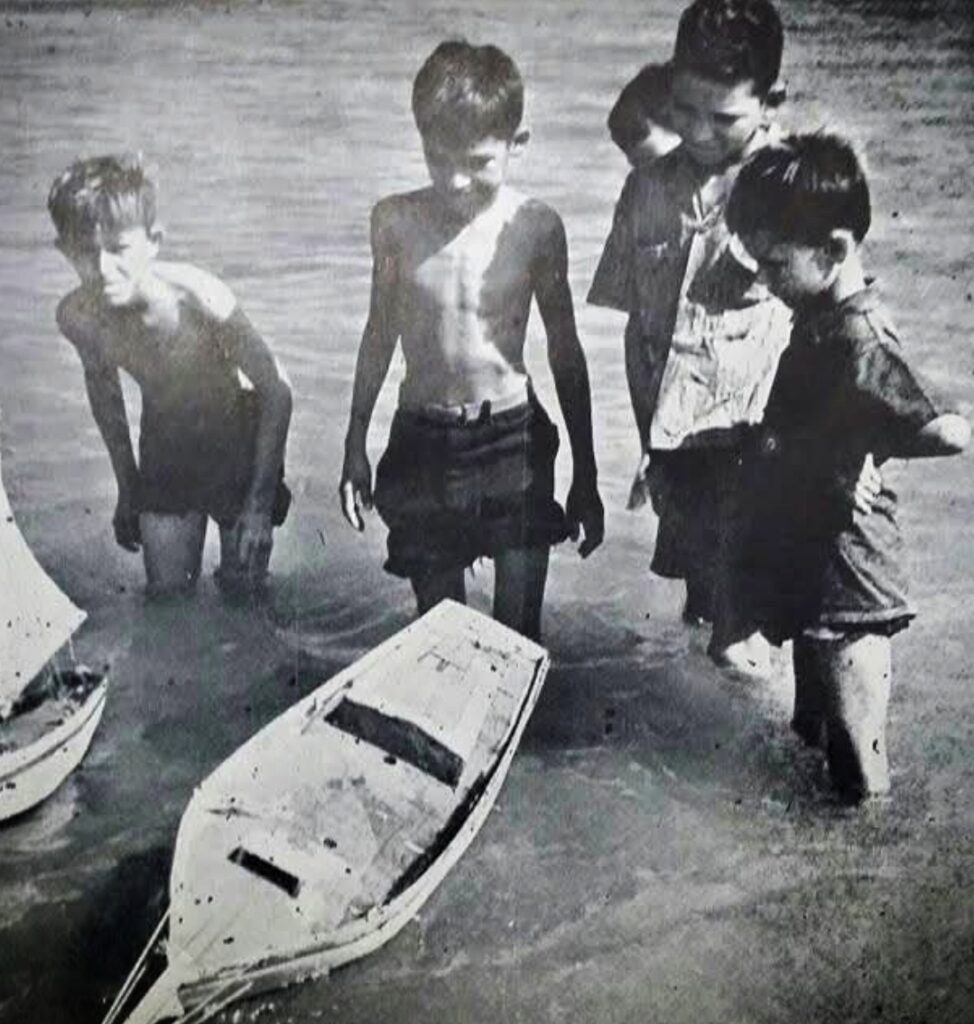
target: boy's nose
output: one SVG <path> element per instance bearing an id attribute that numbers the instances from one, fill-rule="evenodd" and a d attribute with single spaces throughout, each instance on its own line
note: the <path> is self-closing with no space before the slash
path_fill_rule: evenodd
<path id="1" fill-rule="evenodd" d="M 713 137 L 712 125 L 709 118 L 699 116 L 692 119 L 689 132 L 690 140 L 697 143 L 710 141 Z"/>
<path id="2" fill-rule="evenodd" d="M 456 169 L 450 172 L 447 178 L 450 189 L 458 192 L 469 188 L 471 182 L 471 178 L 470 174 L 462 170 Z"/>

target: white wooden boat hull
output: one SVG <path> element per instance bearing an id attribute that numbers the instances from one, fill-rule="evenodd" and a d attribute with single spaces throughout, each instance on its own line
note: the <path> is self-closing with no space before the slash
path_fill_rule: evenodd
<path id="1" fill-rule="evenodd" d="M 467 608 L 446 602 L 308 696 L 260 732 L 199 787 L 181 824 L 173 866 L 166 970 L 127 1019 L 132 1024 L 152 1024 L 186 1011 L 194 1022 L 205 1020 L 230 998 L 277 988 L 322 974 L 373 951 L 396 935 L 416 914 L 474 838 L 496 800 L 547 673 L 548 659 L 543 649 Z M 369 689 L 371 679 L 412 644 L 420 662 L 428 656 L 442 676 L 442 697 L 435 688 L 425 690 L 431 700 L 413 716 L 464 753 L 461 770 L 444 785 L 448 769 L 427 766 L 437 779 L 395 758 L 374 743 L 331 730 L 337 707 Z M 342 888 L 371 880 L 368 857 L 357 855 L 347 826 L 342 833 L 335 807 L 353 817 L 367 803 L 379 849 L 392 866 L 359 912 L 354 895 L 335 913 L 333 903 Z M 413 799 L 420 818 L 422 801 L 442 800 L 433 841 L 398 859 L 387 852 L 414 823 L 396 816 L 392 796 L 374 797 L 396 772 L 407 812 Z M 300 792 L 303 782 L 332 802 L 316 825 L 315 845 L 295 846 L 306 834 L 301 800 L 282 791 L 267 762 L 292 756 L 290 788 Z M 426 684 L 417 674 L 397 681 L 389 670 L 376 703 L 388 716 L 400 694 L 407 705 Z M 452 731 L 435 724 L 448 716 L 451 671 L 461 686 L 472 678 L 466 703 L 457 699 Z M 235 772 L 262 781 L 249 795 L 226 784 Z M 416 647 L 434 625 L 446 639 L 439 647 Z M 359 775 L 340 779 L 327 774 L 337 762 Z M 391 807 L 392 826 L 382 832 L 383 807 Z M 316 907 L 325 923 L 308 927 L 307 919 Z M 250 857 L 257 878 L 240 869 Z M 301 736 L 313 733 L 304 750 L 296 726 L 302 723 Z M 292 737 L 282 750 L 273 743 L 282 735 Z M 430 837 L 419 826 L 410 835 Z M 320 763 L 312 763 L 319 743 Z"/>
<path id="2" fill-rule="evenodd" d="M 54 793 L 85 756 L 104 711 L 108 680 L 104 677 L 75 710 L 33 743 L 7 752 L 0 752 L 0 822 L 26 812 Z"/>

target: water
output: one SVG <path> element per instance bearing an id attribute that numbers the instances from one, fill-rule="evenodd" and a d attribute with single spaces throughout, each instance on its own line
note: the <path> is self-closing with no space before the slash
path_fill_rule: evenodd
<path id="1" fill-rule="evenodd" d="M 604 131 L 604 115 L 626 77 L 670 48 L 681 3 L 620 0 L 610 5 L 501 0 L 485 3 L 10 4 L 0 18 L 0 217 L 0 380 L 6 484 L 26 536 L 53 576 L 91 615 L 78 643 L 83 657 L 113 663 L 107 715 L 84 766 L 45 807 L 0 832 L 0 1021 L 96 1021 L 161 909 L 174 833 L 193 784 L 265 721 L 411 616 L 409 588 L 381 574 L 383 532 L 376 522 L 359 538 L 341 524 L 335 494 L 354 357 L 369 298 L 368 211 L 380 196 L 424 183 L 424 166 L 408 108 L 412 75 L 437 41 L 459 34 L 507 47 L 525 73 L 530 146 L 512 171 L 515 185 L 555 205 L 566 221 L 580 330 L 590 363 L 607 543 L 585 564 L 567 548 L 554 555 L 545 626 L 556 664 L 494 817 L 417 922 L 388 948 L 336 977 L 246 1009 L 263 1020 L 612 1021 L 960 1020 L 969 1005 L 974 928 L 969 607 L 974 554 L 961 525 L 974 508 L 970 459 L 909 469 L 901 483 L 916 591 L 926 614 L 899 644 L 891 733 L 897 802 L 878 816 L 841 816 L 821 795 L 820 764 L 787 737 L 788 678 L 758 693 L 719 679 L 678 621 L 678 589 L 647 577 L 654 520 L 621 511 L 637 452 L 621 361 L 621 317 L 583 304 L 626 166 Z M 72 274 L 54 248 L 44 201 L 52 178 L 77 155 L 140 149 L 159 180 L 166 255 L 211 268 L 231 285 L 290 373 L 297 399 L 287 465 L 297 504 L 274 552 L 278 586 L 268 615 L 221 608 L 208 584 L 191 610 L 142 608 L 140 564 L 110 541 L 114 485 L 71 348 L 58 337 L 52 313 Z M 867 251 L 918 364 L 965 403 L 971 394 L 972 41 L 965 3 L 784 2 L 790 124 L 839 124 L 861 141 L 869 160 L 876 213 Z M 546 406 L 557 410 L 539 323 L 532 319 L 527 358 Z M 386 386 L 370 437 L 377 456 L 391 415 L 395 386 Z M 491 573 L 473 579 L 473 602 L 486 607 Z M 557 471 L 563 489 L 570 475 L 566 445 Z"/>

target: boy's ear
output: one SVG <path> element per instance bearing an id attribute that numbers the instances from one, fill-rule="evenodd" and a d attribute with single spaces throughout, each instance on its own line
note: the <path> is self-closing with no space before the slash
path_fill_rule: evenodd
<path id="1" fill-rule="evenodd" d="M 779 80 L 774 83 L 769 89 L 765 97 L 765 106 L 770 109 L 775 109 L 781 106 L 785 101 L 787 97 L 787 92 L 785 83 Z"/>
<path id="2" fill-rule="evenodd" d="M 836 229 L 831 232 L 829 238 L 824 247 L 825 253 L 830 262 L 836 265 L 843 263 L 854 249 L 856 244 L 851 232 L 847 229 Z"/>
<path id="3" fill-rule="evenodd" d="M 147 231 L 147 236 L 150 242 L 154 244 L 156 247 L 160 246 L 164 238 L 165 230 L 163 226 L 156 221 Z"/>
<path id="4" fill-rule="evenodd" d="M 512 155 L 518 155 L 523 151 L 530 139 L 530 129 L 522 128 L 515 133 L 511 141 L 510 148 Z"/>

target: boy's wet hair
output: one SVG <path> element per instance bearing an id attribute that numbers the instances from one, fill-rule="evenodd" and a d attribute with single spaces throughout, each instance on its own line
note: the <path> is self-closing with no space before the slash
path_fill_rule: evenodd
<path id="1" fill-rule="evenodd" d="M 524 85 L 516 65 L 508 55 L 494 45 L 474 46 L 463 40 L 442 42 L 426 60 L 415 78 L 412 97 L 413 114 L 421 136 L 454 145 L 468 145 L 488 136 L 511 141 L 521 122 L 524 104 Z"/>
<path id="2" fill-rule="evenodd" d="M 610 113 L 607 122 L 612 139 L 623 151 L 628 151 L 644 139 L 647 131 L 646 120 L 670 130 L 670 100 L 673 67 L 668 64 L 648 64 L 625 86 Z"/>
<path id="3" fill-rule="evenodd" d="M 93 246 L 98 231 L 116 231 L 142 225 L 149 232 L 156 221 L 156 187 L 145 174 L 140 155 L 120 154 L 77 160 L 53 182 L 48 201 L 48 209 L 62 244 L 76 248 Z"/>
<path id="4" fill-rule="evenodd" d="M 861 242 L 870 227 L 871 211 L 868 185 L 861 165 L 851 145 L 833 134 L 816 133 L 789 136 L 781 144 L 762 148 L 747 161 L 740 171 L 726 209 L 726 221 L 731 231 L 745 239 L 763 231 L 778 241 L 818 247 L 826 244 L 834 230 L 849 230 L 857 243 Z"/>
<path id="5" fill-rule="evenodd" d="M 681 14 L 674 53 L 674 63 L 677 67 L 729 85 L 745 81 L 751 82 L 757 95 L 765 97 L 777 81 L 780 71 L 783 47 L 783 29 L 777 10 L 769 0 L 696 0 Z"/>

